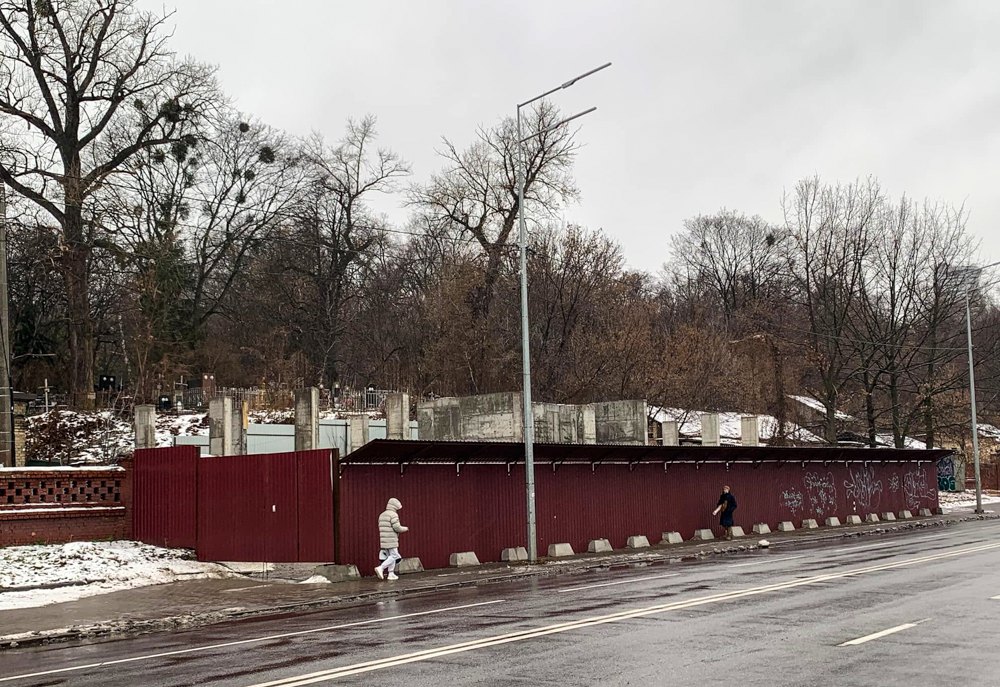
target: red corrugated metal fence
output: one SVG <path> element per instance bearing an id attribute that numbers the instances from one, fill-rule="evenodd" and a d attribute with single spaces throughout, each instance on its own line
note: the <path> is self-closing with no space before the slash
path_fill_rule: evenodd
<path id="1" fill-rule="evenodd" d="M 197 464 L 200 450 L 192 445 L 157 449 L 138 449 L 134 455 L 132 525 L 133 536 L 136 540 L 158 546 L 195 549 L 197 541 Z"/>
<path id="2" fill-rule="evenodd" d="M 615 548 L 623 547 L 629 535 L 644 535 L 657 544 L 663 531 L 678 531 L 688 539 L 696 529 L 711 527 L 721 536 L 718 519 L 711 514 L 723 484 L 729 484 L 739 503 L 734 520 L 749 533 L 754 523 L 763 522 L 773 527 L 787 519 L 799 526 L 804 519 L 848 516 L 937 507 L 937 474 L 932 462 L 860 463 L 749 463 L 661 464 L 657 463 L 586 465 L 536 465 L 537 536 L 540 556 L 545 554 L 550 543 L 570 542 L 576 551 L 585 551 L 590 538 L 608 538 Z M 338 562 L 358 564 L 362 571 L 375 564 L 378 551 L 377 518 L 389 497 L 396 497 L 404 504 L 399 518 L 411 530 L 400 537 L 403 555 L 418 556 L 427 568 L 445 567 L 452 552 L 475 551 L 480 561 L 498 561 L 501 549 L 525 544 L 525 512 L 524 465 L 482 464 L 419 464 L 407 465 L 344 465 L 339 482 Z"/>
<path id="3" fill-rule="evenodd" d="M 200 458 L 196 446 L 137 451 L 135 463 L 136 487 L 134 514 L 137 540 L 159 545 L 195 548 L 199 560 L 289 562 L 331 562 L 334 558 L 332 451 L 322 450 L 277 454 L 248 455 Z"/>

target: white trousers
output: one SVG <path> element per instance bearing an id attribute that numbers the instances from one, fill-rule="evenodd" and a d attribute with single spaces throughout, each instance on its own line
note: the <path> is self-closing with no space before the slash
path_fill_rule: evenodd
<path id="1" fill-rule="evenodd" d="M 397 561 L 401 560 L 401 556 L 398 551 L 398 548 L 392 548 L 390 549 L 383 549 L 387 554 L 385 560 L 378 567 L 390 573 L 394 571 Z"/>

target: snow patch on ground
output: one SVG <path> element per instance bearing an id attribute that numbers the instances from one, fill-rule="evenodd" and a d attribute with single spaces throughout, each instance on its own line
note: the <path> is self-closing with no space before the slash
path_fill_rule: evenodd
<path id="1" fill-rule="evenodd" d="M 74 542 L 66 544 L 11 547 L 0 548 L 0 589 L 0 610 L 33 607 L 76 600 L 82 598 L 126 589 L 190 579 L 232 577 L 234 573 L 219 565 L 191 560 L 192 553 L 186 550 L 166 549 L 129 541 L 108 542 Z"/>
<path id="2" fill-rule="evenodd" d="M 939 504 L 945 513 L 974 508 L 976 504 L 975 489 L 968 489 L 962 492 L 939 492 Z M 982 504 L 1000 504 L 1000 493 L 994 492 L 982 492 Z"/>

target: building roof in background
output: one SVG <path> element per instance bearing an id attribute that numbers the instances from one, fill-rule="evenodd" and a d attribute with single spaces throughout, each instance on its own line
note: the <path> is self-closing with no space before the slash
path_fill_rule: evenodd
<path id="1" fill-rule="evenodd" d="M 822 414 L 826 414 L 826 409 L 823 403 L 819 400 L 810 396 L 798 395 L 788 395 L 788 398 L 818 413 Z M 856 418 L 839 410 L 835 410 L 835 416 L 837 420 L 846 421 L 852 421 Z"/>

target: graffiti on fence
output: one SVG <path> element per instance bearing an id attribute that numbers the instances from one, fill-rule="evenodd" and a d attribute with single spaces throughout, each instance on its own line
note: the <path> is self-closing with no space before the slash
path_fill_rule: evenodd
<path id="1" fill-rule="evenodd" d="M 930 500 L 934 499 L 935 495 L 933 491 L 927 487 L 927 475 L 926 470 L 922 467 L 918 467 L 905 472 L 903 480 L 903 488 L 905 503 L 910 510 L 919 510 L 922 500 Z"/>
<path id="2" fill-rule="evenodd" d="M 937 464 L 937 478 L 939 491 L 956 491 L 956 486 L 955 467 L 953 458 L 949 455 L 940 459 Z"/>
<path id="3" fill-rule="evenodd" d="M 878 508 L 883 487 L 881 479 L 876 481 L 874 467 L 870 466 L 865 466 L 859 469 L 849 469 L 850 480 L 845 480 L 846 496 L 849 500 L 852 496 L 856 500 L 856 504 L 866 511 L 870 511 Z"/>
<path id="4" fill-rule="evenodd" d="M 836 509 L 836 491 L 835 482 L 832 473 L 823 474 L 810 472 L 805 475 L 803 481 L 809 501 L 811 511 L 821 516 Z"/>
<path id="5" fill-rule="evenodd" d="M 889 483 L 889 488 L 892 493 L 897 493 L 900 488 L 900 480 L 899 476 L 895 474 L 891 476 Z"/>
<path id="6" fill-rule="evenodd" d="M 789 510 L 795 515 L 803 508 L 803 495 L 801 492 L 794 490 L 784 490 L 781 495 L 780 500 L 780 505 Z"/>

